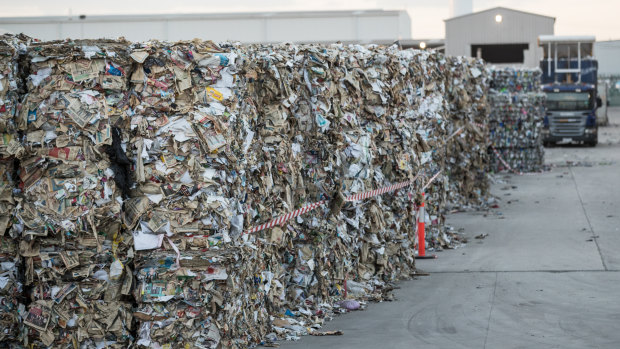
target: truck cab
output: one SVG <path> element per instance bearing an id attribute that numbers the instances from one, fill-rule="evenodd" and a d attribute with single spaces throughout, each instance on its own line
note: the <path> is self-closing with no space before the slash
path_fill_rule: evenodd
<path id="1" fill-rule="evenodd" d="M 541 62 L 542 78 L 541 88 L 547 98 L 547 111 L 544 119 L 542 135 L 544 145 L 554 144 L 558 142 L 582 142 L 588 145 L 595 146 L 598 142 L 598 129 L 596 115 L 596 110 L 600 105 L 600 99 L 597 95 L 597 79 L 598 63 L 592 56 L 592 49 L 595 38 L 591 36 L 568 37 L 543 35 L 539 37 L 539 45 L 544 48 L 544 58 Z"/>

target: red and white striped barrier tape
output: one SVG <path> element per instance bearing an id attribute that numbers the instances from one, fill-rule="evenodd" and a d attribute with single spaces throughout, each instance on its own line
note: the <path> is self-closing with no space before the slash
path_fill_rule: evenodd
<path id="1" fill-rule="evenodd" d="M 300 215 L 308 212 L 326 203 L 326 200 L 321 200 L 321 201 L 309 204 L 301 208 L 282 216 L 276 218 L 268 222 L 253 228 L 244 232 L 244 234 L 249 234 L 257 232 L 262 230 L 271 228 L 277 225 L 283 225 L 287 221 Z"/>
<path id="2" fill-rule="evenodd" d="M 315 209 L 324 204 L 327 203 L 327 200 L 321 200 L 321 201 L 310 204 L 287 214 L 276 218 L 268 222 L 245 231 L 243 234 L 249 234 L 272 228 L 277 225 L 282 225 L 289 220 Z M 346 197 L 345 201 L 352 202 L 361 200 L 380 195 L 403 188 L 415 182 L 419 175 L 416 175 L 413 179 L 381 188 L 361 193 L 351 195 Z M 424 191 L 438 176 L 442 172 L 440 170 L 428 180 L 428 182 L 423 186 L 422 191 Z"/>
<path id="3" fill-rule="evenodd" d="M 455 136 L 461 133 L 466 129 L 462 126 L 453 133 L 446 139 L 445 143 Z M 485 128 L 486 126 L 482 124 L 474 123 L 470 123 L 474 125 L 475 125 L 480 128 Z"/>
<path id="4" fill-rule="evenodd" d="M 429 180 L 422 188 L 422 192 L 424 193 L 425 189 L 436 179 L 441 172 L 441 170 L 439 170 L 436 174 L 432 176 Z"/>
<path id="5" fill-rule="evenodd" d="M 452 134 L 448 137 L 444 143 L 446 143 L 446 144 L 448 143 L 446 142 L 455 136 L 461 133 L 464 129 L 464 127 L 461 127 L 458 129 Z"/>
<path id="6" fill-rule="evenodd" d="M 350 202 L 357 201 L 368 198 L 384 194 L 385 193 L 403 188 L 413 183 L 417 179 L 419 175 L 417 175 L 411 180 L 395 184 L 374 190 L 356 194 L 351 195 L 346 197 L 345 201 Z"/>

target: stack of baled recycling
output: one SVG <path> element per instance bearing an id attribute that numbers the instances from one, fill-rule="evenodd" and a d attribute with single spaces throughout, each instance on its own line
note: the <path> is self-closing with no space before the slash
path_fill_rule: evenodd
<path id="1" fill-rule="evenodd" d="M 127 253 L 132 239 L 120 226 L 121 205 L 130 165 L 121 148 L 119 132 L 115 125 L 123 120 L 121 110 L 127 103 L 127 71 L 132 65 L 127 53 L 129 43 L 122 41 L 85 41 L 32 42 L 27 51 L 30 74 L 27 79 L 28 89 L 17 123 L 24 136 L 24 151 L 20 157 L 21 203 L 16 214 L 23 225 L 20 252 L 25 262 L 25 279 L 30 305 L 22 315 L 27 335 L 23 344 L 50 347 L 95 347 L 126 348 L 132 341 L 131 303 L 122 299 L 129 297 L 132 283 L 131 259 Z"/>
<path id="2" fill-rule="evenodd" d="M 488 118 L 487 88 L 488 82 L 488 72 L 483 61 L 465 57 L 453 57 L 449 56 L 444 58 L 444 68 L 446 96 L 449 108 L 445 127 L 449 130 L 446 140 L 447 144 L 443 149 L 438 150 L 442 156 L 435 156 L 436 161 L 442 161 L 446 172 L 441 189 L 446 198 L 431 200 L 432 206 L 436 203 L 446 203 L 446 209 L 457 208 L 477 207 L 485 202 L 489 188 L 487 177 L 488 165 L 488 130 L 487 126 Z M 452 242 L 443 225 L 435 226 L 434 222 L 442 217 L 429 216 L 426 224 L 431 223 L 429 230 L 427 227 L 427 239 L 430 247 L 437 249 L 451 247 Z M 442 208 L 441 213 L 446 211 Z"/>
<path id="3" fill-rule="evenodd" d="M 250 121 L 257 129 L 255 142 L 251 145 L 250 162 L 264 165 L 259 171 L 269 177 L 267 181 L 253 183 L 261 192 L 276 194 L 266 197 L 251 195 L 248 200 L 251 224 L 256 225 L 265 217 L 280 215 L 305 203 L 354 194 L 408 180 L 420 172 L 419 184 L 433 174 L 431 146 L 438 143 L 445 130 L 434 128 L 446 107 L 439 91 L 441 83 L 433 83 L 439 68 L 436 56 L 391 48 L 332 45 L 325 48 L 318 46 L 279 46 L 274 54 L 271 48 L 257 47 L 243 69 L 246 75 L 263 77 L 250 82 L 250 96 L 256 105 L 258 118 Z M 328 300 L 330 295 L 338 295 L 345 279 L 358 281 L 368 289 L 385 286 L 383 282 L 407 275 L 413 269 L 413 203 L 408 194 L 408 189 L 351 203 L 326 207 L 290 222 L 282 229 L 260 232 L 249 238 L 259 244 L 264 238 L 268 243 L 265 248 L 286 262 L 288 250 L 298 251 L 287 264 L 290 272 L 273 276 L 288 288 L 285 305 L 297 315 L 320 311 L 317 305 Z M 262 207 L 276 207 L 275 213 L 261 212 Z M 268 297 L 275 298 L 278 293 L 269 293 Z M 261 152 L 261 146 L 270 150 Z"/>
<path id="4" fill-rule="evenodd" d="M 414 266 L 413 254 L 415 212 L 413 199 L 427 180 L 443 168 L 443 147 L 448 133 L 447 102 L 443 97 L 446 82 L 441 70 L 441 56 L 420 51 L 401 51 L 391 48 L 332 45 L 327 47 L 282 45 L 275 47 L 255 47 L 247 63 L 239 66 L 241 75 L 250 83 L 249 96 L 257 111 L 243 115 L 256 132 L 246 159 L 258 168 L 250 168 L 251 187 L 257 187 L 259 195 L 248 193 L 246 205 L 251 226 L 264 222 L 266 217 L 278 216 L 307 203 L 339 195 L 346 196 L 404 181 L 420 174 L 414 187 L 361 201 L 321 208 L 281 227 L 257 233 L 248 239 L 273 258 L 266 265 L 270 282 L 261 286 L 269 300 L 283 305 L 298 318 L 287 316 L 278 319 L 277 332 L 295 336 L 304 333 L 308 324 L 319 323 L 327 310 L 320 305 L 341 296 L 345 279 L 356 281 L 356 295 L 370 293 L 379 297 L 387 282 L 409 275 Z M 445 198 L 443 176 L 428 189 L 430 214 L 438 217 Z M 274 286 L 284 285 L 285 294 Z M 301 325 L 295 321 L 306 318 Z"/>
<path id="5" fill-rule="evenodd" d="M 149 347 L 246 348 L 268 341 L 314 333 L 332 313 L 358 308 L 367 301 L 388 298 L 391 282 L 415 273 L 416 204 L 423 185 L 436 175 L 425 191 L 430 237 L 442 245 L 447 243 L 440 234 L 447 205 L 477 203 L 486 194 L 487 180 L 480 169 L 485 165 L 486 73 L 481 61 L 443 56 L 437 53 L 376 46 L 342 45 L 218 45 L 208 41 L 130 43 L 122 40 L 35 42 L 27 48 L 28 91 L 19 115 L 14 121 L 23 137 L 10 147 L 20 161 L 14 230 L 17 234 L 29 304 L 20 312 L 24 345 L 59 347 Z M 247 234 L 248 230 L 314 202 L 325 200 L 317 209 L 269 229 Z M 383 195 L 347 202 L 345 197 L 410 180 L 413 185 Z"/>
<path id="6" fill-rule="evenodd" d="M 19 77 L 18 57 L 20 51 L 25 47 L 28 38 L 9 35 L 1 35 L 0 40 L 0 184 L 0 343 L 9 347 L 15 345 L 19 342 L 20 325 L 19 309 L 23 307 L 23 281 L 19 271 L 23 268 L 18 254 L 21 228 L 14 220 L 16 202 L 13 192 L 18 190 L 16 184 L 16 157 L 20 155 L 24 148 L 20 144 L 15 119 L 23 86 Z"/>
<path id="7" fill-rule="evenodd" d="M 130 127 L 137 186 L 125 206 L 125 224 L 134 230 L 138 284 L 135 293 L 139 306 L 135 316 L 141 321 L 138 343 L 143 346 L 179 345 L 197 342 L 204 346 L 245 346 L 260 342 L 273 328 L 279 337 L 307 334 L 307 326 L 318 326 L 331 311 L 333 300 L 341 299 L 345 278 L 354 286 L 350 295 L 380 297 L 386 282 L 410 275 L 414 268 L 413 252 L 415 217 L 413 197 L 407 189 L 355 203 L 325 205 L 284 225 L 248 235 L 241 232 L 312 202 L 349 195 L 418 177 L 418 188 L 442 168 L 445 152 L 432 150 L 443 149 L 450 122 L 443 93 L 446 86 L 439 55 L 391 48 L 331 45 L 219 47 L 211 43 L 195 41 L 171 44 L 155 42 L 133 46 L 132 56 L 138 65 L 131 78 L 136 93 Z M 439 217 L 445 198 L 444 179 L 440 179 L 428 188 L 431 216 Z M 473 79 L 466 84 L 482 82 Z"/>
<path id="8" fill-rule="evenodd" d="M 491 74 L 489 100 L 491 107 L 491 112 L 489 117 L 490 137 L 491 144 L 514 171 L 530 172 L 539 170 L 544 161 L 544 151 L 541 134 L 543 121 L 545 114 L 545 95 L 540 90 L 540 79 L 541 71 L 537 69 L 513 68 L 491 68 Z M 491 157 L 491 168 L 494 172 L 509 170 L 494 153 Z"/>

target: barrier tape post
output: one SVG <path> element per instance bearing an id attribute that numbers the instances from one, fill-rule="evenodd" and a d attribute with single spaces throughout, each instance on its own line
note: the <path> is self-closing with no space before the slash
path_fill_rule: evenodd
<path id="1" fill-rule="evenodd" d="M 418 211 L 417 227 L 418 243 L 418 254 L 414 259 L 434 259 L 438 257 L 435 255 L 431 255 L 427 256 L 425 252 L 425 219 L 426 215 L 425 210 L 425 195 L 422 191 L 422 201 Z"/>

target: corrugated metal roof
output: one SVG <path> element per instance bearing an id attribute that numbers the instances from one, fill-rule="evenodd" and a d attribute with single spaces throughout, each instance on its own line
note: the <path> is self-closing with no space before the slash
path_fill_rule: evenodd
<path id="1" fill-rule="evenodd" d="M 534 13 L 523 11 L 513 9 L 504 7 L 495 7 L 489 9 L 462 15 L 454 17 L 447 19 L 443 20 L 446 22 L 451 21 L 456 19 L 460 19 L 465 17 L 472 16 L 492 11 L 502 10 L 515 12 L 528 15 L 548 18 L 553 19 L 555 22 L 555 17 L 548 16 Z"/>

